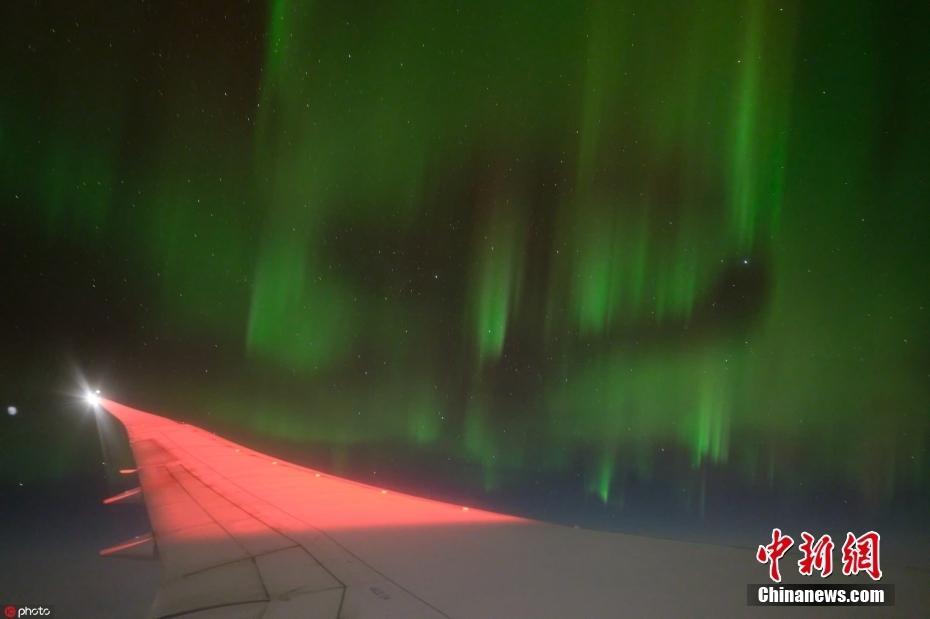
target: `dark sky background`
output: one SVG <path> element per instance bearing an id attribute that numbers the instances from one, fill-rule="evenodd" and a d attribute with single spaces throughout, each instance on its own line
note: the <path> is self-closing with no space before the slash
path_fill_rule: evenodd
<path id="1" fill-rule="evenodd" d="M 257 448 L 365 481 L 569 524 L 752 546 L 776 526 L 833 531 L 879 528 L 888 549 L 925 566 L 930 508 L 930 262 L 927 4 L 916 2 L 506 3 L 308 3 L 276 0 L 266 3 L 5 3 L 0 10 L 0 251 L 2 255 L 0 387 L 1 601 L 57 604 L 71 616 L 132 616 L 148 605 L 158 570 L 97 559 L 95 550 L 146 530 L 142 509 L 99 507 L 99 499 L 126 486 L 114 469 L 128 460 L 116 441 L 103 442 L 79 397 L 87 385 L 129 405 L 193 421 Z"/>

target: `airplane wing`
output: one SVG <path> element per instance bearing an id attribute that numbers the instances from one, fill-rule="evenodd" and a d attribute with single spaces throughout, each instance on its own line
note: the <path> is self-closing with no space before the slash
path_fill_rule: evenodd
<path id="1" fill-rule="evenodd" d="M 663 540 L 564 527 L 406 495 L 339 478 L 262 454 L 192 426 L 102 399 L 101 405 L 126 427 L 141 487 L 116 496 L 111 502 L 143 498 L 153 533 L 101 552 L 106 555 L 126 556 L 154 554 L 162 565 L 162 579 L 151 613 L 156 618 L 213 619 L 342 618 L 436 619 L 441 618 L 552 618 L 642 616 L 741 616 L 754 609 L 746 606 L 746 584 L 764 582 L 765 568 L 755 562 L 753 550 Z M 915 587 L 928 591 L 925 573 Z"/>

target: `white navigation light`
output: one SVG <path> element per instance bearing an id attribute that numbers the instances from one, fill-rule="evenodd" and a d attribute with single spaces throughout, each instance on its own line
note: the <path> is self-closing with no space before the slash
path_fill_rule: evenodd
<path id="1" fill-rule="evenodd" d="M 87 391 L 85 395 L 85 400 L 91 407 L 95 407 L 99 406 L 100 400 L 100 390 L 95 390 L 93 391 Z"/>

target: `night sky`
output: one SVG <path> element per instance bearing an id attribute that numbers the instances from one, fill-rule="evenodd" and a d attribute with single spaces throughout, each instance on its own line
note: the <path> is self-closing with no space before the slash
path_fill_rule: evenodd
<path id="1" fill-rule="evenodd" d="M 127 404 L 194 421 L 248 444 L 352 476 L 555 520 L 697 538 L 715 514 L 750 514 L 769 530 L 772 508 L 867 526 L 902 518 L 925 528 L 930 506 L 930 251 L 927 3 L 859 2 L 562 3 L 326 2 L 273 1 L 266 3 L 5 3 L 0 10 L 0 251 L 2 258 L 0 394 L 3 411 L 0 480 L 4 493 L 42 513 L 46 496 L 69 484 L 112 485 L 112 469 L 76 396 L 88 384 Z"/>

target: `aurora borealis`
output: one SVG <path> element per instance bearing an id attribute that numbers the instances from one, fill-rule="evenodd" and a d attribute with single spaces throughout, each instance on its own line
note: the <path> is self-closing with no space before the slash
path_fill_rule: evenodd
<path id="1" fill-rule="evenodd" d="M 614 509 L 637 509 L 626 488 L 654 482 L 672 487 L 686 510 L 704 510 L 708 474 L 764 492 L 796 494 L 818 487 L 842 487 L 876 505 L 927 493 L 930 441 L 928 158 L 926 5 L 859 2 L 565 3 L 319 3 L 276 0 L 225 6 L 120 3 L 105 10 L 74 6 L 6 6 L 0 120 L 0 179 L 6 276 L 4 386 L 22 400 L 32 390 L 68 388 L 47 378 L 64 357 L 129 403 L 182 412 L 224 428 L 322 451 L 337 471 L 366 449 L 461 462 L 473 487 L 505 494 L 535 474 L 571 475 L 585 494 Z M 55 432 L 56 454 L 30 473 L 35 480 L 62 476 L 74 454 Z M 36 445 L 25 441 L 3 453 L 5 482 L 23 478 L 14 461 Z M 29 423 L 29 406 L 19 405 L 16 423 Z"/>

